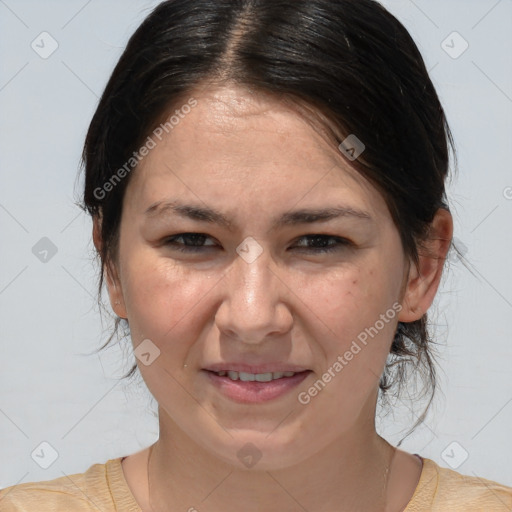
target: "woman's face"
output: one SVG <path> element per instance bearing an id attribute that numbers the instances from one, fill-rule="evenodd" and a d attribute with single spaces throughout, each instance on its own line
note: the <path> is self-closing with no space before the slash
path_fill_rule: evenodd
<path id="1" fill-rule="evenodd" d="M 180 429 L 204 449 L 230 463 L 245 464 L 244 453 L 259 459 L 259 468 L 282 468 L 301 461 L 339 439 L 372 429 L 378 384 L 397 324 L 407 268 L 399 236 L 382 196 L 350 167 L 350 162 L 297 114 L 273 100 L 265 99 L 236 88 L 220 88 L 193 96 L 198 105 L 180 110 L 179 122 L 162 135 L 135 171 L 126 190 L 121 224 L 116 288 L 108 282 L 115 312 L 128 319 L 141 374 L 159 405 L 161 426 Z M 242 370 L 246 373 L 272 374 L 270 382 L 242 382 L 209 370 Z M 304 213 L 328 209 L 332 215 L 319 220 Z M 283 371 L 295 371 L 295 377 L 279 376 Z M 196 233 L 202 236 L 178 236 L 185 233 Z M 196 209 L 219 212 L 200 214 Z M 256 377 L 265 381 L 270 375 Z"/>

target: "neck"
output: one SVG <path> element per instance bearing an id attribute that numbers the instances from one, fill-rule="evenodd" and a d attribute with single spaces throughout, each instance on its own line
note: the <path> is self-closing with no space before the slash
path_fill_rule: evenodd
<path id="1" fill-rule="evenodd" d="M 305 509 L 309 512 L 348 511 L 382 512 L 386 511 L 388 474 L 394 451 L 390 445 L 376 433 L 373 423 L 368 422 L 365 429 L 358 426 L 311 457 L 287 468 L 274 470 L 241 469 L 217 458 L 196 443 L 181 430 L 164 411 L 160 409 L 160 438 L 153 446 L 148 465 L 149 471 L 149 494 L 150 512 L 167 512 L 173 510 L 225 512 L 239 510 L 241 503 L 245 512 L 257 512 L 263 510 L 270 512 L 294 512 Z"/>

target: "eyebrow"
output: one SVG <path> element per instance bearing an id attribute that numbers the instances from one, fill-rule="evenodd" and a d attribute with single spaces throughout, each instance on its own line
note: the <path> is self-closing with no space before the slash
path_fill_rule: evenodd
<path id="1" fill-rule="evenodd" d="M 233 222 L 222 213 L 211 208 L 192 204 L 184 204 L 177 200 L 171 201 L 158 201 L 145 210 L 144 214 L 149 218 L 155 218 L 170 214 L 178 215 L 184 218 L 220 225 L 231 231 L 233 230 Z M 368 212 L 344 206 L 338 206 L 319 209 L 301 209 L 284 213 L 280 216 L 273 219 L 271 230 L 283 226 L 290 226 L 320 222 L 338 218 L 345 217 L 368 221 L 374 221 Z"/>

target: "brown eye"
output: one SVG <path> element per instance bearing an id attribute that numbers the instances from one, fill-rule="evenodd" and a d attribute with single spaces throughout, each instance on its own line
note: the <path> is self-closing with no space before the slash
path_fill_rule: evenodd
<path id="1" fill-rule="evenodd" d="M 313 234 L 301 237 L 299 241 L 305 240 L 310 243 L 301 246 L 297 245 L 300 251 L 319 253 L 327 253 L 342 249 L 348 246 L 353 246 L 352 242 L 345 238 L 328 235 Z M 213 239 L 207 235 L 199 233 L 182 233 L 166 238 L 165 245 L 182 252 L 198 253 L 214 248 L 216 244 L 204 245 L 205 241 Z"/>
<path id="2" fill-rule="evenodd" d="M 353 246 L 352 242 L 344 238 L 328 235 L 313 234 L 315 235 L 305 235 L 298 240 L 309 240 L 313 242 L 313 247 L 309 246 L 303 248 L 307 251 L 311 252 L 324 253 L 336 251 L 348 246 Z"/>
<path id="3" fill-rule="evenodd" d="M 214 245 L 202 245 L 206 239 L 212 239 L 208 235 L 199 233 L 180 233 L 182 234 L 175 235 L 166 239 L 165 245 L 170 246 L 174 249 L 183 252 L 202 252 L 206 249 L 211 249 Z M 183 240 L 183 242 L 178 242 L 179 238 Z"/>

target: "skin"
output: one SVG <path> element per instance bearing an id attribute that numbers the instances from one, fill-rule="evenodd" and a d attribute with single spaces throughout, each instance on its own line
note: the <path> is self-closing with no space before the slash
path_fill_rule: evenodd
<path id="1" fill-rule="evenodd" d="M 400 511 L 410 500 L 422 471 L 419 459 L 393 447 L 376 433 L 374 421 L 379 381 L 398 321 L 409 322 L 420 318 L 430 306 L 438 288 L 453 229 L 451 214 L 440 209 L 432 224 L 432 238 L 417 270 L 405 257 L 399 235 L 381 194 L 350 167 L 350 162 L 299 114 L 276 100 L 229 85 L 190 93 L 199 103 L 149 153 L 134 172 L 126 190 L 120 230 L 119 256 L 107 272 L 107 284 L 114 313 L 129 320 L 134 349 L 147 338 L 159 348 L 160 356 L 147 366 L 137 360 L 142 376 L 159 405 L 160 438 L 153 446 L 150 468 L 151 502 L 148 495 L 147 449 L 123 459 L 123 469 L 128 485 L 143 510 L 158 512 L 167 510 L 236 511 L 288 511 L 328 512 L 333 510 Z M 286 395 L 262 404 L 241 404 L 227 398 L 211 385 L 202 369 L 207 363 L 227 361 L 286 361 L 312 369 L 306 380 Z M 297 394 L 310 388 L 365 329 L 374 324 L 394 304 L 401 304 L 402 309 L 306 406 L 298 402 Z M 270 229 L 273 217 L 300 208 L 322 208 L 341 204 L 369 213 L 371 222 L 347 216 L 323 222 Z M 215 208 L 231 218 L 232 231 L 222 226 L 169 214 L 150 218 L 143 212 L 156 202 L 170 199 Z M 201 233 L 209 236 L 201 242 L 204 252 L 183 254 L 165 240 L 182 233 Z M 315 242 L 304 236 L 321 234 L 348 239 L 353 245 L 341 245 L 331 253 L 314 252 Z M 254 238 L 263 251 L 250 265 L 235 250 L 248 237 Z M 236 455 L 247 442 L 255 445 L 262 458 L 250 469 Z M 98 218 L 93 229 L 96 248 L 101 247 Z M 194 241 L 179 239 L 178 243 L 193 245 Z M 390 478 L 384 492 L 386 467 Z"/>

